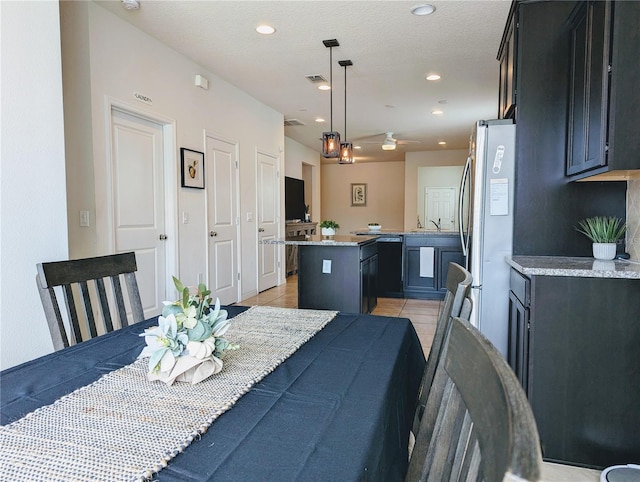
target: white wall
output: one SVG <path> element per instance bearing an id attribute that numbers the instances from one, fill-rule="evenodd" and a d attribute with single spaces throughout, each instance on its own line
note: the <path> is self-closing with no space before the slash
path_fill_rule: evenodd
<path id="1" fill-rule="evenodd" d="M 206 191 L 180 188 L 178 172 L 180 146 L 205 152 L 205 132 L 238 144 L 240 188 L 241 272 L 242 299 L 257 293 L 257 230 L 254 221 L 246 222 L 248 212 L 256 219 L 256 159 L 258 151 L 280 158 L 280 172 L 284 171 L 284 160 L 281 152 L 284 147 L 283 116 L 151 37 L 136 29 L 93 2 L 61 2 L 61 15 L 65 26 L 62 36 L 65 80 L 65 99 L 68 160 L 68 170 L 74 178 L 69 184 L 70 242 L 70 256 L 103 254 L 110 251 L 110 229 L 106 211 L 107 199 L 106 185 L 107 159 L 108 99 L 129 106 L 137 111 L 175 123 L 175 172 L 171 173 L 178 180 L 171 195 L 177 200 L 173 210 L 174 214 L 189 213 L 189 224 L 175 223 L 178 229 L 176 274 L 187 284 L 196 284 L 198 273 L 206 273 Z M 90 210 L 90 218 L 96 222 L 89 228 L 79 228 L 75 219 L 80 209 Z M 209 90 L 204 90 L 193 85 L 196 73 L 209 79 Z M 135 91 L 153 99 L 152 106 L 137 102 L 133 96 Z M 282 200 L 284 181 L 281 175 Z M 67 78 L 67 71 L 73 78 Z"/>
<path id="2" fill-rule="evenodd" d="M 290 138 L 285 137 L 285 176 L 305 180 L 305 197 L 310 207 L 311 221 L 320 222 L 321 210 L 321 156 L 319 151 L 315 151 Z"/>
<path id="3" fill-rule="evenodd" d="M 418 167 L 447 166 L 464 166 L 468 153 L 466 150 L 444 150 L 442 151 L 426 151 L 406 153 L 405 158 L 404 187 L 405 198 L 404 209 L 404 229 L 408 231 L 415 229 L 417 225 L 418 207 Z"/>
<path id="4" fill-rule="evenodd" d="M 67 258 L 67 230 L 64 157 L 63 111 L 58 3 L 53 1 L 33 2 L 13 2 L 1 1 L 0 6 L 1 57 L 0 218 L 0 369 L 4 369 L 53 351 L 52 344 L 35 283 L 36 263 Z"/>

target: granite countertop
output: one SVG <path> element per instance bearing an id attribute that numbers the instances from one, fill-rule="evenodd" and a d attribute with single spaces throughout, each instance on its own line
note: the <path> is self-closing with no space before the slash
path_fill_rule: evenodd
<path id="1" fill-rule="evenodd" d="M 359 230 L 353 231 L 352 230 L 351 234 L 358 235 L 373 235 L 377 236 L 384 235 L 404 235 L 402 236 L 414 235 L 455 236 L 459 236 L 459 233 L 456 231 L 445 231 L 425 230 L 421 229 L 419 230 L 405 231 L 386 229 L 382 229 L 378 231 L 373 231 L 366 229 Z"/>
<path id="2" fill-rule="evenodd" d="M 263 241 L 264 244 L 306 245 L 329 246 L 359 246 L 376 240 L 377 236 L 336 235 L 330 238 L 319 235 L 312 235 L 304 239 L 296 240 L 276 239 Z"/>
<path id="3" fill-rule="evenodd" d="M 588 257 L 533 256 L 514 256 L 504 258 L 509 265 L 525 276 L 552 276 L 602 278 L 640 279 L 640 263 L 623 260 L 607 261 L 598 260 Z"/>

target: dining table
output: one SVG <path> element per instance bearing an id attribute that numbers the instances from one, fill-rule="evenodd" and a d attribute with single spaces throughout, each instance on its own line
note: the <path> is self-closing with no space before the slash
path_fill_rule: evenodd
<path id="1" fill-rule="evenodd" d="M 156 481 L 350 481 L 361 480 L 400 481 L 404 479 L 408 464 L 408 441 L 425 360 L 422 348 L 410 319 L 340 312 L 336 316 L 266 376 L 256 383 L 200 435 L 152 476 Z M 112 372 L 135 362 L 145 343 L 140 333 L 157 323 L 157 318 L 151 318 L 0 372 L 0 425 L 9 425 Z M 232 319 L 249 307 L 233 305 L 224 307 Z M 292 309 L 286 314 L 291 324 L 295 324 L 298 310 Z"/>

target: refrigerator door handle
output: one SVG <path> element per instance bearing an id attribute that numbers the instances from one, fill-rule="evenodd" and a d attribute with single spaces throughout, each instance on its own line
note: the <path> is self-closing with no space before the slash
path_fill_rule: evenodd
<path id="1" fill-rule="evenodd" d="M 464 189 L 467 183 L 470 172 L 471 166 L 471 156 L 469 156 L 466 161 L 461 182 L 461 186 L 459 192 L 459 200 L 458 204 L 459 210 L 458 214 L 459 222 L 459 234 L 461 242 L 463 254 L 466 260 L 465 264 L 469 265 L 468 264 L 468 237 L 465 241 L 464 232 L 463 220 L 464 212 L 464 208 L 463 204 L 464 198 Z M 468 225 L 466 229 L 469 229 Z"/>

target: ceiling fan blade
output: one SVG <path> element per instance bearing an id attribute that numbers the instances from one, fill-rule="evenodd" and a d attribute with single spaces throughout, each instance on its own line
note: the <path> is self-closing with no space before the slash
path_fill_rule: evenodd
<path id="1" fill-rule="evenodd" d="M 399 144 L 408 144 L 417 143 L 421 143 L 421 141 L 413 140 L 398 139 L 397 142 Z"/>

